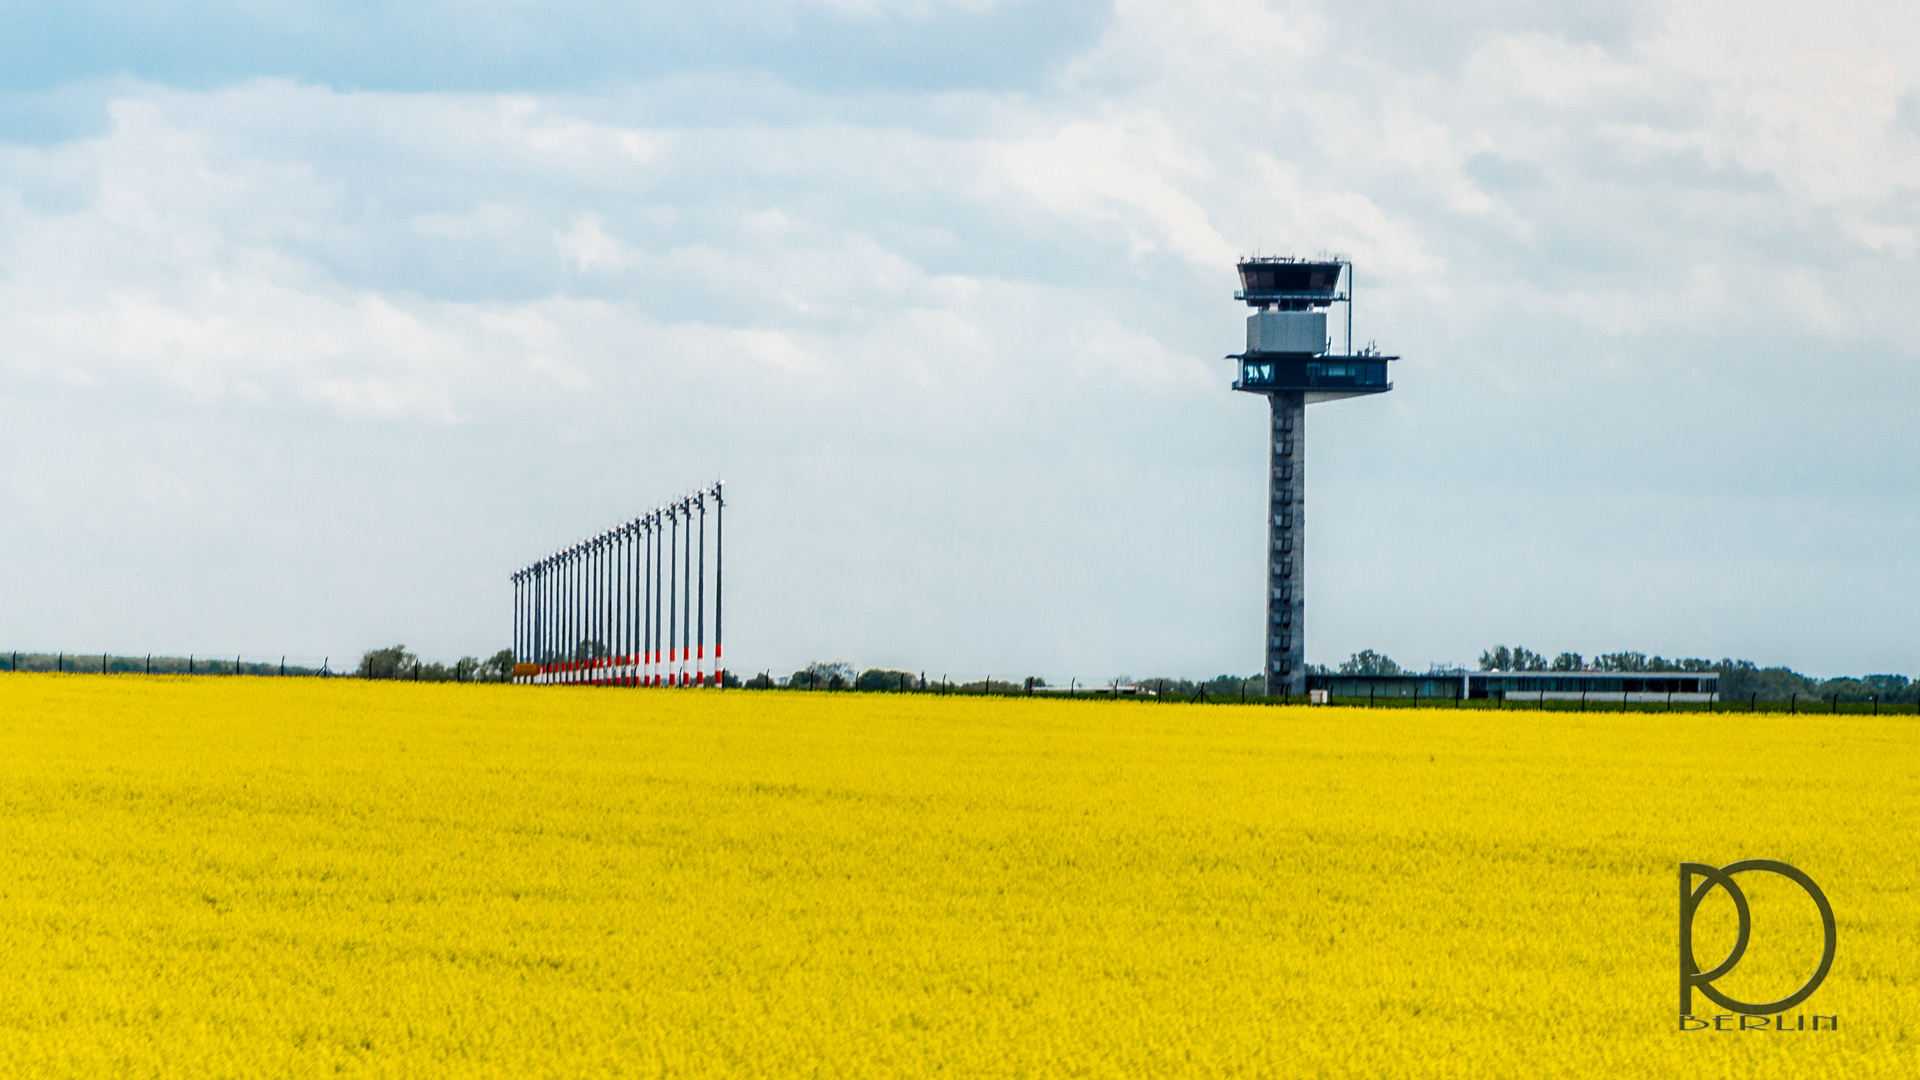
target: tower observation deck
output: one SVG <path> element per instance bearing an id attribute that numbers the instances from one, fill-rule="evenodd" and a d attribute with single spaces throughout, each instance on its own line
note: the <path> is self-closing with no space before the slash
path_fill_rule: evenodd
<path id="1" fill-rule="evenodd" d="M 1256 309 L 1247 319 L 1247 351 L 1227 357 L 1239 363 L 1234 390 L 1267 396 L 1271 413 L 1266 594 L 1266 647 L 1262 666 L 1268 695 L 1305 694 L 1305 408 L 1308 404 L 1389 391 L 1388 364 L 1398 357 L 1379 355 L 1370 347 L 1356 352 L 1352 345 L 1352 263 L 1343 259 L 1251 258 L 1237 264 L 1243 288 L 1234 296 Z M 1346 306 L 1345 353 L 1334 354 L 1328 330 L 1328 308 L 1337 303 Z"/>

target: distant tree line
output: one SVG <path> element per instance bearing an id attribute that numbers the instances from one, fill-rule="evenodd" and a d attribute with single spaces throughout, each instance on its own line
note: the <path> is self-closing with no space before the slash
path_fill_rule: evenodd
<path id="1" fill-rule="evenodd" d="M 750 689 L 849 690 L 877 692 L 934 692 L 1014 694 L 1043 690 L 1059 691 L 1063 686 L 1039 676 L 992 676 L 968 680 L 895 669 L 871 668 L 859 672 L 852 663 L 837 661 L 814 661 L 786 676 L 761 673 L 736 684 Z M 1169 696 L 1192 697 L 1201 693 L 1209 697 L 1258 696 L 1263 685 L 1260 676 L 1221 675 L 1203 680 L 1170 676 L 1137 677 L 1129 675 L 1089 682 L 1069 682 L 1065 688 L 1092 693 L 1117 687 L 1140 688 Z"/>
<path id="2" fill-rule="evenodd" d="M 1523 646 L 1498 645 L 1480 654 L 1478 666 L 1481 671 L 1561 671 L 1713 673 L 1719 675 L 1719 692 L 1723 699 L 1784 701 L 1797 696 L 1803 699 L 1864 701 L 1877 697 L 1884 702 L 1911 703 L 1920 697 L 1920 685 L 1899 674 L 1882 674 L 1819 680 L 1784 667 L 1761 667 L 1746 659 L 1669 658 L 1632 651 L 1602 654 L 1587 662 L 1580 653 L 1561 652 L 1550 663 L 1542 655 Z"/>
<path id="3" fill-rule="evenodd" d="M 1630 650 L 1587 658 L 1576 652 L 1560 652 L 1551 659 L 1524 646 L 1497 645 L 1481 654 L 1478 666 L 1480 671 L 1599 672 L 1679 672 L 1717 675 L 1722 700 L 1786 701 L 1795 696 L 1806 700 L 1867 701 L 1877 696 L 1884 703 L 1914 703 L 1920 696 L 1920 684 L 1896 673 L 1818 680 L 1783 667 L 1762 668 L 1750 661 L 1737 659 L 1666 658 Z M 894 691 L 939 691 L 1011 693 L 1047 688 L 1047 680 L 1036 676 L 960 680 L 895 669 L 871 668 L 861 672 L 849 661 L 814 661 L 784 677 L 763 673 L 736 684 L 759 689 Z M 1168 676 L 1132 677 L 1078 684 L 1077 689 L 1096 692 L 1114 685 L 1135 686 L 1166 696 L 1255 697 L 1265 692 L 1261 675 L 1242 676 L 1228 673 L 1208 679 Z M 1378 650 L 1365 649 L 1334 666 L 1307 664 L 1308 675 L 1361 677 L 1417 674 Z M 1435 670 L 1437 677 L 1459 672 Z"/>
<path id="4" fill-rule="evenodd" d="M 463 657 L 451 665 L 435 662 L 424 662 L 402 644 L 365 652 L 355 673 L 359 678 L 405 680 L 428 682 L 505 682 L 511 679 L 515 662 L 512 649 L 503 649 L 484 661 L 471 656 Z"/>

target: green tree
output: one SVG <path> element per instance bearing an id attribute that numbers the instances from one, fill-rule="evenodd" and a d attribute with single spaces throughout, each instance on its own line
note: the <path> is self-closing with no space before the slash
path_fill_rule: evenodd
<path id="1" fill-rule="evenodd" d="M 790 676 L 786 684 L 791 689 L 840 690 L 853 685 L 856 677 L 854 666 L 845 661 L 814 661 Z"/>
<path id="2" fill-rule="evenodd" d="M 1369 649 L 1351 655 L 1349 660 L 1339 664 L 1339 674 L 1349 676 L 1388 676 L 1402 674 L 1402 668 L 1388 656 Z"/>
<path id="3" fill-rule="evenodd" d="M 1480 670 L 1493 671 L 1548 671 L 1548 663 L 1544 656 L 1523 646 L 1515 646 L 1510 649 L 1505 645 L 1496 645 L 1493 649 L 1483 652 L 1479 659 Z"/>
<path id="4" fill-rule="evenodd" d="M 367 651 L 363 656 L 356 673 L 359 677 L 367 679 L 392 679 L 401 678 L 403 674 L 411 678 L 413 666 L 418 663 L 418 657 L 407 650 L 403 644 L 386 648 Z"/>
<path id="5" fill-rule="evenodd" d="M 896 670 L 875 668 L 868 670 L 860 674 L 853 684 L 856 689 L 867 691 L 897 691 L 916 688 L 917 684 L 917 677 L 911 673 Z"/>
<path id="6" fill-rule="evenodd" d="M 479 677 L 486 681 L 506 682 L 511 680 L 515 664 L 514 652 L 510 649 L 501 649 L 479 666 Z"/>
<path id="7" fill-rule="evenodd" d="M 1861 680 L 1870 693 L 1877 694 L 1882 702 L 1910 702 L 1920 695 L 1920 684 L 1911 683 L 1906 676 L 1895 674 L 1865 675 Z"/>
<path id="8" fill-rule="evenodd" d="M 1759 669 L 1752 661 L 1724 659 L 1715 667 L 1719 674 L 1719 693 L 1726 700 L 1750 700 L 1785 701 L 1797 695 L 1802 698 L 1812 698 L 1817 688 L 1812 680 L 1785 667 Z"/>
<path id="9" fill-rule="evenodd" d="M 1584 669 L 1584 660 L 1581 654 L 1572 652 L 1561 652 L 1552 662 L 1550 670 L 1558 672 L 1576 672 Z"/>

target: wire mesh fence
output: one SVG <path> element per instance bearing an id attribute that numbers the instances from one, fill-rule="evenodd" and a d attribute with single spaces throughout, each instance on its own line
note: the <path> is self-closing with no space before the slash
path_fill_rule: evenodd
<path id="1" fill-rule="evenodd" d="M 0 661 L 6 671 L 82 674 L 219 675 L 332 677 L 352 673 L 334 670 L 331 657 L 315 657 L 290 654 L 270 656 L 238 654 L 215 655 L 190 653 L 185 655 L 90 653 L 10 651 L 0 653 Z"/>
<path id="2" fill-rule="evenodd" d="M 451 664 L 424 661 L 398 649 L 374 650 L 340 664 L 330 655 L 281 654 L 269 655 L 188 653 L 184 655 L 50 652 L 20 650 L 0 652 L 0 672 L 108 675 L 298 677 L 379 679 L 424 682 L 474 682 L 505 681 L 510 669 L 502 660 L 482 661 L 469 657 Z"/>

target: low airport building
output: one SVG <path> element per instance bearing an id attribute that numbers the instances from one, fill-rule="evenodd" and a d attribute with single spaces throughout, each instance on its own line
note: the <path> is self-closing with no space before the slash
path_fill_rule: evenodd
<path id="1" fill-rule="evenodd" d="M 1330 698 L 1502 699 L 1516 701 L 1557 701 L 1706 703 L 1719 701 L 1718 672 L 1482 671 L 1455 671 L 1394 675 L 1307 675 L 1307 689 L 1325 691 Z"/>

